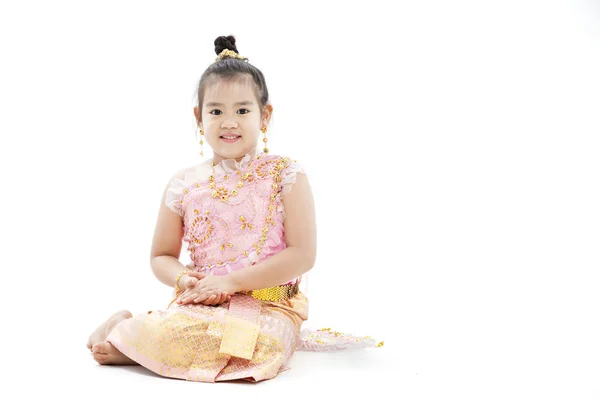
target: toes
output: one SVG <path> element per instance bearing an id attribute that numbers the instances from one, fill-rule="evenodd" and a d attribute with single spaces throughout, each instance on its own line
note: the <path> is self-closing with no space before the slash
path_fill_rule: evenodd
<path id="1" fill-rule="evenodd" d="M 108 354 L 110 349 L 110 344 L 108 343 L 102 342 L 94 345 L 92 348 L 93 353 L 98 354 Z"/>
<path id="2" fill-rule="evenodd" d="M 104 342 L 95 344 L 92 348 L 93 356 L 96 362 L 102 365 L 111 364 L 114 355 L 112 351 L 112 345 L 109 343 Z"/>
<path id="3" fill-rule="evenodd" d="M 103 365 L 108 363 L 109 361 L 109 356 L 106 354 L 98 353 L 94 353 L 94 360 L 100 364 L 102 364 Z"/>

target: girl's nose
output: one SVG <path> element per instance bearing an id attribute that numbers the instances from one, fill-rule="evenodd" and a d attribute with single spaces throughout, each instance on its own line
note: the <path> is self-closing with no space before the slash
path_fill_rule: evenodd
<path id="1" fill-rule="evenodd" d="M 221 126 L 221 127 L 225 129 L 229 129 L 236 128 L 237 127 L 237 123 L 235 121 L 229 120 L 228 121 L 224 121 Z"/>

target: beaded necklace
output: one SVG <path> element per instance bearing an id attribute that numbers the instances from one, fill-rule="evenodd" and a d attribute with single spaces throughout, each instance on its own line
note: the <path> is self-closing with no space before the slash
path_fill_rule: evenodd
<path id="1" fill-rule="evenodd" d="M 209 188 L 213 189 L 212 197 L 221 199 L 221 201 L 226 202 L 229 197 L 237 196 L 238 192 L 237 189 L 229 190 L 223 186 L 216 187 L 215 178 L 214 179 L 215 171 L 214 159 L 211 163 L 212 167 L 212 173 L 209 178 Z M 248 172 L 256 160 L 260 159 L 260 156 L 256 156 L 248 165 L 243 174 L 240 170 L 236 171 L 236 175 L 241 175 L 239 182 L 237 184 L 237 188 L 242 188 L 244 185 L 244 181 L 251 180 L 252 174 Z M 224 175 L 224 180 L 229 179 L 228 175 Z"/>

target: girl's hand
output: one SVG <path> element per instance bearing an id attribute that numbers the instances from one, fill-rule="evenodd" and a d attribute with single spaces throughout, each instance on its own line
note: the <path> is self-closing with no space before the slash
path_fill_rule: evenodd
<path id="1" fill-rule="evenodd" d="M 177 301 L 178 304 L 194 304 L 201 303 L 207 305 L 214 305 L 222 303 L 229 300 L 233 294 L 237 291 L 235 283 L 227 275 L 223 276 L 204 276 L 196 272 L 191 272 L 187 274 L 194 278 L 197 274 L 203 276 L 192 289 L 186 290 Z"/>
<path id="2" fill-rule="evenodd" d="M 189 273 L 184 275 L 180 278 L 180 282 L 181 282 L 183 287 L 184 293 L 188 290 L 193 289 L 199 281 L 205 277 L 203 274 L 197 273 L 191 274 L 191 272 L 187 272 Z"/>
<path id="3" fill-rule="evenodd" d="M 184 285 L 185 290 L 181 296 L 185 295 L 190 292 L 186 289 L 193 289 L 198 281 L 206 276 L 205 275 L 194 271 L 195 265 L 193 262 L 190 263 L 185 266 L 189 270 L 188 274 L 183 276 L 182 279 L 186 277 L 189 282 L 185 282 Z M 210 297 L 205 301 L 201 304 L 208 305 L 217 305 L 229 300 L 231 296 L 224 292 L 219 296 L 214 295 Z"/>
<path id="4" fill-rule="evenodd" d="M 204 274 L 192 270 L 196 266 L 192 263 L 186 266 L 188 270 L 189 270 L 187 274 L 182 276 L 180 280 L 184 287 L 184 292 L 180 296 L 180 298 L 185 295 L 191 292 L 191 291 L 196 285 L 200 280 L 205 278 Z M 217 305 L 229 300 L 231 296 L 224 292 L 219 295 L 213 295 L 206 300 L 201 304 L 208 305 Z"/>

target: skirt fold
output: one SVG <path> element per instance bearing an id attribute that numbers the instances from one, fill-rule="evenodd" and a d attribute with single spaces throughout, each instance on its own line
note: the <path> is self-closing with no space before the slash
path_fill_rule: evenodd
<path id="1" fill-rule="evenodd" d="M 106 340 L 128 357 L 148 369 L 162 376 L 193 381 L 212 382 L 239 379 L 258 381 L 274 378 L 284 368 L 300 342 L 300 329 L 303 321 L 307 320 L 308 301 L 301 292 L 290 299 L 280 302 L 260 302 L 258 319 L 254 310 L 254 320 L 244 320 L 244 309 L 237 308 L 234 313 L 230 312 L 228 303 L 217 306 L 171 304 L 168 308 L 139 315 L 121 322 L 112 330 Z M 227 340 L 252 345 L 250 352 L 244 352 L 246 358 L 232 356 L 222 343 L 225 332 Z M 238 307 L 251 303 L 246 295 L 235 295 L 245 297 L 232 302 Z M 255 324 L 258 335 L 250 325 L 250 321 Z M 239 326 L 247 328 L 239 330 Z"/>

